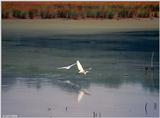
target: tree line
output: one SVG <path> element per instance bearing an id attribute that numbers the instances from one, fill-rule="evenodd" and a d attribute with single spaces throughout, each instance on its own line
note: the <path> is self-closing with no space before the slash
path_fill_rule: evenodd
<path id="1" fill-rule="evenodd" d="M 88 5 L 79 4 L 81 5 L 63 4 L 48 4 L 42 5 L 44 4 L 33 5 L 29 7 L 29 4 L 27 7 L 27 3 L 25 4 L 19 4 L 24 6 L 18 6 L 18 4 L 11 4 L 13 3 L 8 4 L 4 2 L 2 4 L 2 18 L 7 19 L 17 18 L 20 19 L 45 19 L 60 18 L 77 19 L 94 18 L 111 19 L 118 18 L 116 19 L 123 18 L 148 18 L 159 17 L 159 4 L 147 4 L 141 5 L 123 4 L 107 4 L 95 5 L 97 4 L 92 5 L 86 4 Z"/>

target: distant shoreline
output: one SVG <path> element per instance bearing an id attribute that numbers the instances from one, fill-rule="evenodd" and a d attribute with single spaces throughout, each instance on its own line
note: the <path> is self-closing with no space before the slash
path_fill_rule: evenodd
<path id="1" fill-rule="evenodd" d="M 144 31 L 155 30 L 159 30 L 159 18 L 152 18 L 154 19 L 147 18 L 135 19 L 129 18 L 127 19 L 122 19 L 118 20 L 114 19 L 106 19 L 102 20 L 88 19 L 75 20 L 57 19 L 12 19 L 2 19 L 2 31 L 5 30 L 9 31 L 10 29 L 11 31 L 14 30 L 18 33 L 22 31 L 22 30 L 28 32 L 26 33 L 31 33 L 36 32 L 37 35 L 42 35 L 65 34 L 89 34 L 102 33 L 113 32 L 132 31 Z"/>

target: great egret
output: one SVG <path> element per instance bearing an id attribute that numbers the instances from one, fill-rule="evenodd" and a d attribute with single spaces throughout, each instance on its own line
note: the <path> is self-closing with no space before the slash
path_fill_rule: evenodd
<path id="1" fill-rule="evenodd" d="M 80 63 L 78 59 L 77 61 L 76 61 L 79 72 L 80 73 L 82 73 L 86 75 L 89 71 L 84 70 L 81 64 Z"/>
<path id="2" fill-rule="evenodd" d="M 89 71 L 89 70 L 93 69 L 91 68 L 84 70 L 82 66 L 79 61 L 78 59 L 76 62 L 77 63 L 75 63 L 71 65 L 58 68 L 56 69 L 70 69 L 72 66 L 77 65 L 77 67 L 79 71 L 79 73 L 85 74 L 86 75 Z"/>
<path id="3" fill-rule="evenodd" d="M 56 69 L 69 69 L 73 66 L 77 64 L 75 63 L 71 65 L 58 68 Z"/>

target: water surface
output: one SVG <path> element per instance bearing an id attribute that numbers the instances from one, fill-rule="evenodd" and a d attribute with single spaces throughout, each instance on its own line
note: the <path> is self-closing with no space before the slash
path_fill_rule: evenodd
<path id="1" fill-rule="evenodd" d="M 31 33 L 27 30 L 23 29 L 21 32 L 13 23 L 10 28 L 5 21 L 2 30 L 2 115 L 35 116 L 91 116 L 95 115 L 94 112 L 99 116 L 119 116 L 124 117 L 139 116 L 159 116 L 159 70 L 158 66 L 159 64 L 159 54 L 158 50 L 159 46 L 159 30 L 135 31 L 107 32 L 89 34 L 64 34 L 66 33 L 56 34 L 50 30 L 50 33 L 42 31 L 36 30 Z M 86 69 L 90 67 L 93 69 L 86 75 L 79 74 L 76 66 L 68 70 L 57 70 L 57 68 L 65 65 L 69 65 L 75 62 L 78 59 Z M 151 55 L 154 50 L 154 70 L 145 71 L 145 67 L 150 65 Z M 78 96 L 81 91 L 87 91 L 89 94 L 84 95 L 80 102 L 77 101 Z M 42 32 L 43 35 L 37 35 Z"/>

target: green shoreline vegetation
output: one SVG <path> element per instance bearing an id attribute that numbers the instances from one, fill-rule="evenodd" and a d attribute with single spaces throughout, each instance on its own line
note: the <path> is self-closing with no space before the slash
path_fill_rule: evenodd
<path id="1" fill-rule="evenodd" d="M 134 2 L 133 6 L 131 1 L 129 4 L 124 2 L 120 3 L 119 2 L 112 4 L 113 3 L 108 4 L 106 1 L 104 4 L 96 4 L 95 2 L 94 6 L 92 1 L 92 4 L 87 4 L 72 2 L 72 4 L 62 3 L 61 5 L 60 3 L 54 4 L 51 2 L 47 4 L 42 3 L 36 4 L 29 2 L 30 3 L 12 2 L 2 2 L 2 18 L 5 19 L 54 19 L 58 18 L 73 19 L 77 20 L 78 19 L 85 19 L 89 18 L 96 19 L 118 19 L 116 20 L 123 18 L 159 18 L 159 3 L 157 2 L 149 2 L 151 3 L 144 2 L 144 5 L 143 2 L 135 4 Z"/>

